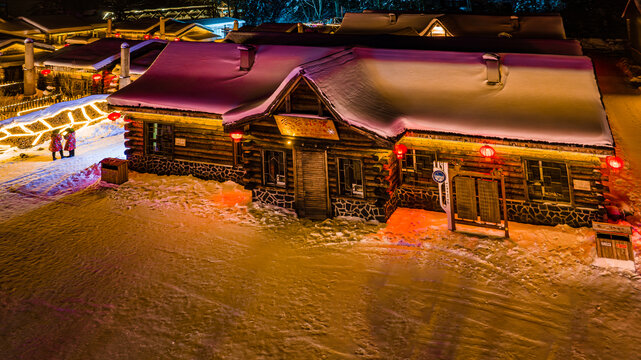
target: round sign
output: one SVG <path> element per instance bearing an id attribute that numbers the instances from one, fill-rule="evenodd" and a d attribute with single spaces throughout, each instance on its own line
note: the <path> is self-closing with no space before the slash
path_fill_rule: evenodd
<path id="1" fill-rule="evenodd" d="M 446 179 L 446 174 L 441 170 L 436 170 L 434 171 L 433 172 L 432 177 L 434 181 L 440 184 L 444 183 Z"/>

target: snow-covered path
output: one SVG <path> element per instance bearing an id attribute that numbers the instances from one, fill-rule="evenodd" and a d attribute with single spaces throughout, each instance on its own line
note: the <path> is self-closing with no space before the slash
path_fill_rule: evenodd
<path id="1" fill-rule="evenodd" d="M 55 200 L 62 195 L 72 193 L 87 187 L 100 179 L 99 169 L 96 165 L 102 159 L 108 157 L 115 157 L 124 158 L 124 132 L 121 124 L 105 121 L 105 123 L 88 128 L 84 128 L 78 131 L 78 147 L 75 157 L 62 159 L 57 155 L 58 160 L 52 161 L 51 154 L 47 149 L 47 144 L 40 147 L 22 152 L 16 150 L 3 154 L 4 158 L 12 157 L 5 161 L 0 161 L 0 221 L 22 214 L 47 202 Z M 20 152 L 26 156 L 20 157 Z"/>

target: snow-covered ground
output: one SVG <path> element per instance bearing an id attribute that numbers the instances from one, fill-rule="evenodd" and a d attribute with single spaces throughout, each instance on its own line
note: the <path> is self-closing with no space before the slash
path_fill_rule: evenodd
<path id="1" fill-rule="evenodd" d="M 641 275 L 594 267 L 594 233 L 588 229 L 511 224 L 509 241 L 467 228 L 455 233 L 448 232 L 444 214 L 400 208 L 386 225 L 338 218 L 315 223 L 281 210 L 251 204 L 251 195 L 234 183 L 220 183 L 188 177 L 130 173 L 130 181 L 117 187 L 100 183 L 96 163 L 104 157 L 123 157 L 122 124 L 109 121 L 78 131 L 79 148 L 75 158 L 52 161 L 46 147 L 13 153 L 0 164 L 0 359 L 89 358 L 93 359 L 200 358 L 249 359 L 261 358 L 328 359 L 637 359 L 641 337 Z M 635 194 L 633 173 L 641 163 L 639 142 L 627 139 L 627 126 L 638 126 L 628 103 L 641 100 L 633 95 L 623 102 L 613 94 L 604 97 L 617 142 L 629 165 L 616 189 L 620 195 L 624 188 Z M 617 197 L 633 211 L 641 208 L 635 195 Z M 637 255 L 639 239 L 634 235 Z"/>

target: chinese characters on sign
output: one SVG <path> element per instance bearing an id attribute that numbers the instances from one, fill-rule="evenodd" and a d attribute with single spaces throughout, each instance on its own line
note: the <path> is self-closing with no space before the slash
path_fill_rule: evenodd
<path id="1" fill-rule="evenodd" d="M 333 121 L 328 119 L 314 118 L 309 118 L 288 116 L 274 115 L 278 128 L 282 135 L 286 135 L 300 137 L 307 137 L 332 140 L 339 140 L 339 138 Z"/>

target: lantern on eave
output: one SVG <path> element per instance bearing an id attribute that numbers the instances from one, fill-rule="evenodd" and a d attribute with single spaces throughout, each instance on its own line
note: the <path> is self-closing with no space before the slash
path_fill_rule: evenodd
<path id="1" fill-rule="evenodd" d="M 93 80 L 96 81 L 96 82 L 101 80 L 102 79 L 102 75 L 100 74 L 94 74 L 92 77 Z"/>
<path id="2" fill-rule="evenodd" d="M 49 69 L 43 69 L 40 73 L 44 76 L 48 76 L 51 72 L 51 70 Z"/>
<path id="3" fill-rule="evenodd" d="M 623 168 L 624 163 L 622 159 L 619 157 L 613 156 L 609 156 L 605 159 L 607 164 L 611 169 L 618 170 L 622 168 Z"/>
<path id="4" fill-rule="evenodd" d="M 118 38 L 122 35 L 119 33 L 114 33 L 114 35 L 117 39 Z"/>
<path id="5" fill-rule="evenodd" d="M 117 112 L 113 112 L 108 115 L 108 119 L 114 121 L 120 118 L 121 116 L 121 114 Z"/>
<path id="6" fill-rule="evenodd" d="M 488 145 L 483 145 L 479 150 L 480 155 L 485 158 L 490 158 L 494 157 L 496 153 L 495 149 Z"/>
<path id="7" fill-rule="evenodd" d="M 403 159 L 408 150 L 406 146 L 403 144 L 396 144 L 394 148 L 394 152 L 399 160 Z"/>
<path id="8" fill-rule="evenodd" d="M 148 40 L 152 37 L 151 36 L 150 34 L 146 34 L 143 36 L 144 40 Z"/>
<path id="9" fill-rule="evenodd" d="M 180 38 L 177 37 L 173 40 L 176 42 L 181 41 Z"/>
<path id="10" fill-rule="evenodd" d="M 234 131 L 230 133 L 230 136 L 233 140 L 236 143 L 240 142 L 243 138 L 243 134 L 244 135 L 242 131 Z"/>

